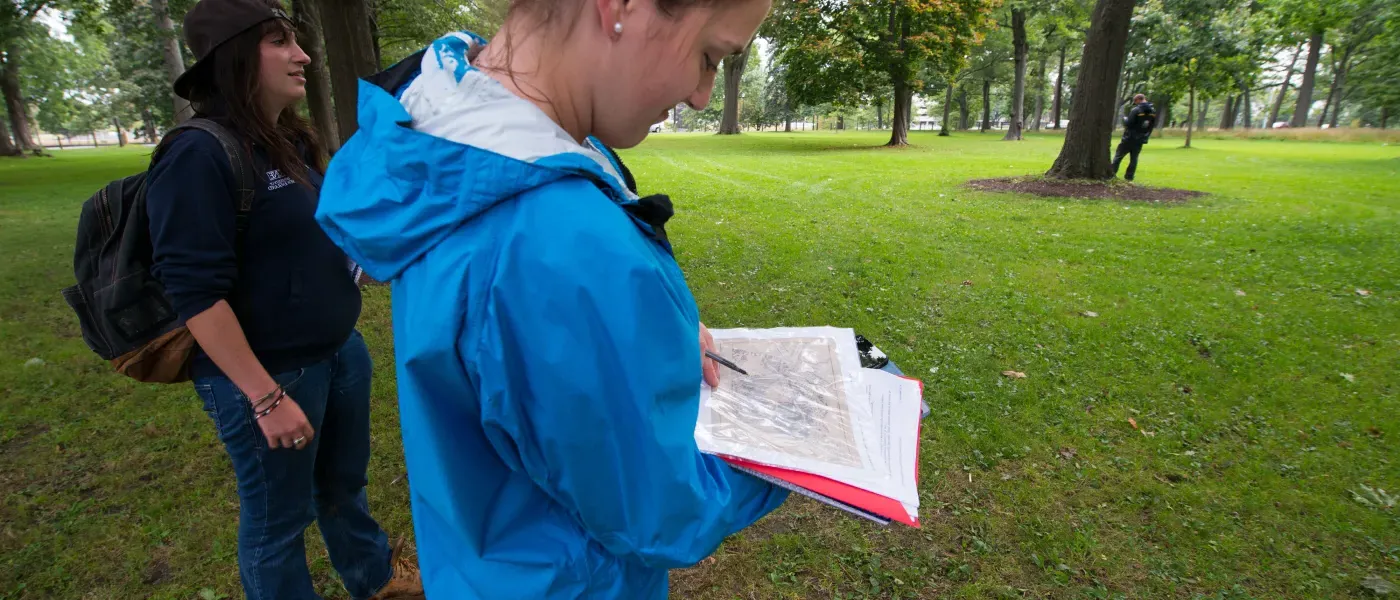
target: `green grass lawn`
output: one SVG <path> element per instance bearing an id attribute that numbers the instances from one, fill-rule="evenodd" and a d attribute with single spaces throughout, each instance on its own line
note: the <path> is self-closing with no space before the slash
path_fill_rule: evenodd
<path id="1" fill-rule="evenodd" d="M 647 193 L 669 193 L 679 208 L 669 230 L 708 326 L 852 326 L 884 348 L 907 372 L 923 379 L 933 414 L 923 425 L 921 529 L 879 528 L 798 499 L 725 544 L 712 560 L 672 575 L 676 598 L 1365 598 L 1369 576 L 1400 584 L 1400 508 L 1375 489 L 1400 490 L 1400 147 L 1369 144 L 1212 140 L 1153 142 L 1143 154 L 1137 182 L 1207 191 L 1207 198 L 1176 205 L 1039 198 L 965 190 L 966 179 L 1044 172 L 1058 151 L 1059 137 L 1035 136 L 1020 144 L 970 132 L 946 139 L 915 132 L 911 149 L 876 148 L 887 133 L 749 134 L 735 138 L 663 135 L 624 155 Z M 228 463 L 191 389 L 124 382 L 86 350 L 58 290 L 71 282 L 72 233 L 81 201 L 108 179 L 139 170 L 145 155 L 132 151 L 63 151 L 55 159 L 0 160 L 0 484 L 0 598 L 240 598 L 235 553 L 236 495 Z M 369 289 L 362 326 L 378 362 L 371 504 L 390 534 L 411 533 L 396 412 L 387 289 Z M 313 573 L 326 597 L 345 598 L 317 538 L 311 542 Z"/>

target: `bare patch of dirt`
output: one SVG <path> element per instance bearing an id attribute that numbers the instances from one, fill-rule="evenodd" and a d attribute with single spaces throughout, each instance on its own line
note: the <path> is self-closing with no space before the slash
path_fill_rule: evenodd
<path id="1" fill-rule="evenodd" d="M 151 560 L 143 571 L 142 576 L 142 582 L 148 586 L 158 585 L 170 579 L 172 571 L 169 561 L 169 549 L 166 547 L 159 547 L 153 552 Z"/>
<path id="2" fill-rule="evenodd" d="M 1051 179 L 1042 177 L 1019 177 L 1013 178 L 980 179 L 967 182 L 966 186 L 981 191 L 993 191 L 1023 193 L 1046 197 L 1100 198 L 1160 203 L 1180 203 L 1206 194 L 1200 191 L 1143 186 L 1121 181 L 1099 182 Z"/>

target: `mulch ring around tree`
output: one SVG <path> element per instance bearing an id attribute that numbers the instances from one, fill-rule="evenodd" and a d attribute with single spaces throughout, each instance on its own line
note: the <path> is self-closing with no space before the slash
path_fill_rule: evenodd
<path id="1" fill-rule="evenodd" d="M 1205 196 L 1204 192 L 1180 189 L 1143 186 L 1118 180 L 1103 182 L 1092 181 L 1052 179 L 1043 177 L 1014 177 L 1010 178 L 980 179 L 967 182 L 966 186 L 975 190 L 1023 193 L 1046 197 L 1099 198 L 1160 203 L 1180 203 L 1196 197 Z"/>

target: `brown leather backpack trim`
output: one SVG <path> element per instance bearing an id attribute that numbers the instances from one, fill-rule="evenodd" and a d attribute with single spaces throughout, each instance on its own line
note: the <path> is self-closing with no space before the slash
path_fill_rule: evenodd
<path id="1" fill-rule="evenodd" d="M 172 330 L 152 340 L 148 343 L 117 358 L 111 360 L 113 367 L 120 373 L 139 381 L 150 383 L 178 383 L 190 380 L 190 364 L 197 345 L 193 336 L 186 327 L 182 326 Z"/>

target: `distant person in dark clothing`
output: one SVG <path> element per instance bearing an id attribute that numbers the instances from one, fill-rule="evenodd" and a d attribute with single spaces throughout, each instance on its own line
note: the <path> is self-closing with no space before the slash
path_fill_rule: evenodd
<path id="1" fill-rule="evenodd" d="M 1147 142 L 1156 124 L 1157 115 L 1154 107 L 1143 94 L 1137 94 L 1133 100 L 1135 107 L 1123 118 L 1124 131 L 1120 142 L 1116 150 L 1113 165 L 1115 177 L 1124 156 L 1130 156 L 1130 161 L 1125 176 L 1126 181 L 1133 181 L 1141 149 Z"/>

